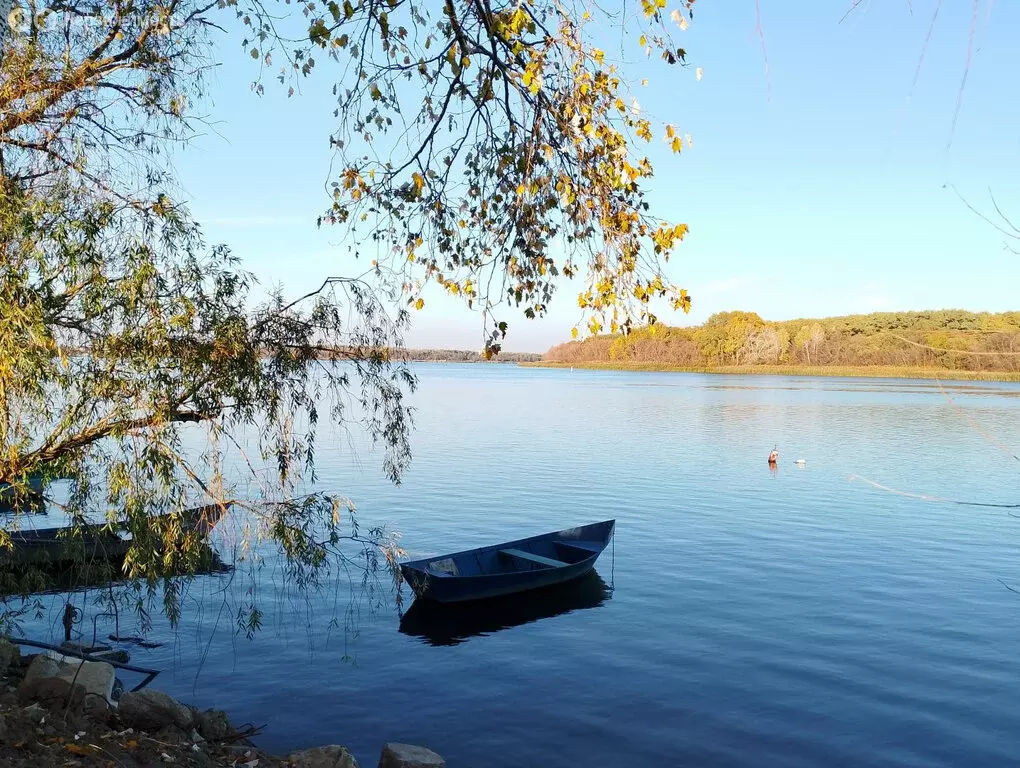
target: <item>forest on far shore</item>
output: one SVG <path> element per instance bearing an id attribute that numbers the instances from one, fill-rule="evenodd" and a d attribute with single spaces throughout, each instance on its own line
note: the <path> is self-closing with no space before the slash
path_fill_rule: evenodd
<path id="1" fill-rule="evenodd" d="M 403 349 L 393 353 L 394 357 L 411 362 L 455 362 L 464 363 L 485 362 L 508 363 L 535 362 L 540 361 L 543 356 L 539 353 L 507 352 L 503 351 L 488 360 L 477 350 L 429 349 Z"/>
<path id="2" fill-rule="evenodd" d="M 1020 312 L 980 313 L 957 310 L 886 312 L 815 319 L 766 321 L 754 312 L 733 311 L 714 314 L 701 326 L 675 327 L 658 324 L 637 329 L 626 335 L 601 335 L 553 346 L 543 357 L 543 362 L 577 365 L 608 364 L 671 368 L 703 368 L 745 366 L 864 367 L 874 366 L 1014 373 L 1020 371 Z"/>

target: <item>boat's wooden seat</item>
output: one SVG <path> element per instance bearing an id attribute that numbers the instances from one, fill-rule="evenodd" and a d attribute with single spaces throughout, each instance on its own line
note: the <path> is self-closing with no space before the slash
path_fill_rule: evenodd
<path id="1" fill-rule="evenodd" d="M 532 553 L 516 549 L 502 549 L 499 553 L 512 557 L 536 563 L 542 565 L 555 568 L 567 566 L 568 563 L 534 554 Z"/>
<path id="2" fill-rule="evenodd" d="M 575 540 L 556 540 L 555 545 L 581 550 L 587 553 L 600 553 L 605 546 L 598 542 Z"/>

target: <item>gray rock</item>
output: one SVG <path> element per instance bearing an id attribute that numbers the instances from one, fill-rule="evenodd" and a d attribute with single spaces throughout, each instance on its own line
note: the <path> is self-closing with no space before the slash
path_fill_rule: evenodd
<path id="1" fill-rule="evenodd" d="M 10 666 L 15 665 L 20 661 L 20 648 L 4 637 L 0 637 L 0 673 L 6 671 Z"/>
<path id="2" fill-rule="evenodd" d="M 115 669 L 109 664 L 104 662 L 73 661 L 60 664 L 59 676 L 70 683 L 81 686 L 85 689 L 86 695 L 96 695 L 108 702 L 113 702 L 112 694 L 115 681 Z"/>
<path id="3" fill-rule="evenodd" d="M 211 709 L 195 714 L 196 728 L 203 738 L 212 741 L 218 741 L 233 735 L 234 730 L 230 724 L 226 712 Z"/>
<path id="4" fill-rule="evenodd" d="M 119 700 L 119 717 L 125 725 L 145 731 L 157 731 L 172 724 L 187 733 L 192 729 L 194 714 L 191 709 L 161 691 L 146 688 L 140 691 L 124 693 Z"/>
<path id="5" fill-rule="evenodd" d="M 305 750 L 293 753 L 287 757 L 295 768 L 358 768 L 357 762 L 351 753 L 345 747 L 337 745 L 330 745 Z"/>
<path id="6" fill-rule="evenodd" d="M 190 747 L 191 743 L 190 734 L 181 730 L 175 725 L 170 724 L 153 733 L 149 732 L 151 736 L 155 741 L 180 747 L 186 746 Z"/>
<path id="7" fill-rule="evenodd" d="M 37 703 L 48 707 L 69 705 L 74 706 L 80 704 L 84 701 L 84 690 L 79 686 L 72 686 L 68 681 L 56 676 L 44 676 L 40 675 L 30 680 L 26 678 L 18 687 L 18 699 L 21 704 Z"/>
<path id="8" fill-rule="evenodd" d="M 74 656 L 89 655 L 93 660 L 108 661 L 126 664 L 130 662 L 130 655 L 126 650 L 114 648 L 106 645 L 92 645 L 70 641 L 64 641 L 60 647 L 66 650 L 68 655 Z"/>
<path id="9" fill-rule="evenodd" d="M 119 649 L 110 649 L 92 654 L 93 658 L 106 661 L 124 664 L 130 663 L 130 655 L 127 650 Z"/>
<path id="10" fill-rule="evenodd" d="M 378 768 L 445 768 L 445 760 L 439 755 L 424 747 L 392 742 L 386 744 L 382 751 Z"/>
<path id="11" fill-rule="evenodd" d="M 83 703 L 82 713 L 90 719 L 103 724 L 108 724 L 112 710 L 108 702 L 97 697 L 92 696 L 86 698 Z"/>
<path id="12" fill-rule="evenodd" d="M 23 679 L 22 684 L 29 682 L 42 677 L 53 677 L 58 674 L 60 666 L 58 662 L 53 658 L 45 654 L 40 654 L 33 657 Z"/>
<path id="13" fill-rule="evenodd" d="M 113 667 L 104 662 L 87 662 L 63 657 L 59 660 L 43 654 L 34 658 L 18 689 L 18 698 L 23 703 L 38 702 L 51 705 L 62 703 L 75 706 L 99 698 L 107 705 L 111 702 L 115 676 Z"/>
<path id="14" fill-rule="evenodd" d="M 190 756 L 192 761 L 200 768 L 218 768 L 221 764 L 201 750 L 197 752 L 192 752 Z"/>

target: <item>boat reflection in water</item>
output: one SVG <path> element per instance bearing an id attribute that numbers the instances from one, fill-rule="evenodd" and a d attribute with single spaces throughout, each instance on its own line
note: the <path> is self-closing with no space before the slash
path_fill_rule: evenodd
<path id="1" fill-rule="evenodd" d="M 485 636 L 507 629 L 579 610 L 599 607 L 611 597 L 612 589 L 594 570 L 583 577 L 568 583 L 493 599 L 468 603 L 444 604 L 426 600 L 417 600 L 401 618 L 399 629 L 401 633 L 419 638 L 428 645 L 439 646 L 457 645 L 475 637 Z"/>

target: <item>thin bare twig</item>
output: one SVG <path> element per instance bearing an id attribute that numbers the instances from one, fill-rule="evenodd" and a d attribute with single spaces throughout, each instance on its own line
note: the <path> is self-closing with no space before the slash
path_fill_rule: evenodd
<path id="1" fill-rule="evenodd" d="M 755 0 L 756 18 L 756 25 L 755 30 L 759 36 L 762 55 L 764 63 L 764 69 L 766 81 L 767 101 L 771 101 L 771 89 L 770 70 L 762 21 L 760 4 L 760 0 Z M 861 1 L 856 0 L 855 5 Z"/>
<path id="2" fill-rule="evenodd" d="M 968 39 L 967 53 L 965 66 L 957 97 L 957 101 L 953 116 L 949 138 L 946 147 L 946 153 L 950 149 L 955 133 L 958 118 L 962 108 L 963 98 L 966 84 L 971 66 L 980 6 L 980 0 L 972 0 L 972 16 Z"/>

